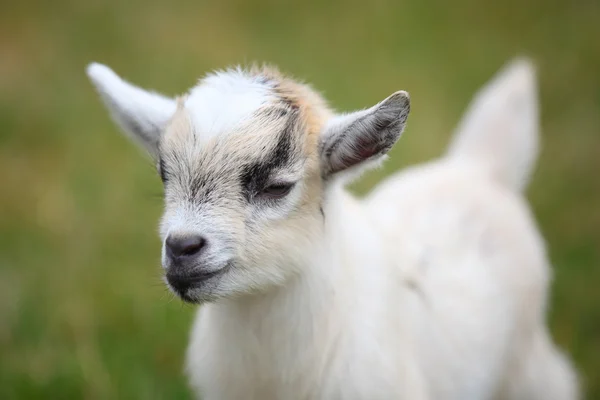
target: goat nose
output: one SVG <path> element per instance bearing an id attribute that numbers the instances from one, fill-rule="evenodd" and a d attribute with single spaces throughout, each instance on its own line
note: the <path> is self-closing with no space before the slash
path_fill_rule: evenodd
<path id="1" fill-rule="evenodd" d="M 166 241 L 166 248 L 169 256 L 173 258 L 177 258 L 187 256 L 191 256 L 198 255 L 203 248 L 205 247 L 206 241 L 202 236 L 196 235 L 198 236 L 175 237 L 169 236 Z"/>

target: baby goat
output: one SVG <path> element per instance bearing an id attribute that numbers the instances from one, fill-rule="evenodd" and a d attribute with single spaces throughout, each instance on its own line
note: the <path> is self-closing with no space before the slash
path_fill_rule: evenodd
<path id="1" fill-rule="evenodd" d="M 410 106 L 407 92 L 398 91 L 370 109 L 336 115 L 315 91 L 268 68 L 237 69 L 212 73 L 178 101 L 131 85 L 104 65 L 91 64 L 87 71 L 115 121 L 153 155 L 164 185 L 166 207 L 161 227 L 163 264 L 168 286 L 185 301 L 204 304 L 198 312 L 187 355 L 187 369 L 195 390 L 206 399 L 512 399 L 569 400 L 578 398 L 577 377 L 566 357 L 554 347 L 544 321 L 550 274 L 543 241 L 522 195 L 537 155 L 538 123 L 535 72 L 529 60 L 515 60 L 478 94 L 460 126 L 448 153 L 438 160 L 405 171 L 386 180 L 371 195 L 360 201 L 343 190 L 348 177 L 380 162 L 403 132 Z"/>

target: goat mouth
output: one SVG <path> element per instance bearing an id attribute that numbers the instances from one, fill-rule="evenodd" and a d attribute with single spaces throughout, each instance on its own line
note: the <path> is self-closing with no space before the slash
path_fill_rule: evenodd
<path id="1" fill-rule="evenodd" d="M 212 285 L 209 286 L 209 282 L 222 275 L 232 266 L 229 262 L 224 267 L 214 271 L 191 274 L 180 274 L 167 272 L 165 281 L 171 290 L 184 301 L 190 303 L 197 303 L 200 301 L 190 292 L 200 290 L 211 290 Z"/>

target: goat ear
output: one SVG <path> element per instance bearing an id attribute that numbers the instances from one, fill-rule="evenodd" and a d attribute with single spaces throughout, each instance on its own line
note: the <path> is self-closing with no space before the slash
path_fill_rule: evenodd
<path id="1" fill-rule="evenodd" d="M 113 120 L 123 131 L 146 149 L 152 156 L 156 157 L 161 133 L 176 110 L 176 101 L 160 94 L 144 90 L 129 83 L 122 79 L 106 66 L 96 63 L 92 63 L 87 68 L 87 74 L 99 93 Z"/>
<path id="2" fill-rule="evenodd" d="M 323 176 L 327 177 L 340 172 L 351 169 L 367 162 L 380 159 L 392 148 L 403 132 L 410 109 L 410 101 L 408 93 L 403 91 L 398 91 L 376 105 L 368 109 L 333 117 L 326 125 L 322 134 L 320 146 L 320 153 Z"/>

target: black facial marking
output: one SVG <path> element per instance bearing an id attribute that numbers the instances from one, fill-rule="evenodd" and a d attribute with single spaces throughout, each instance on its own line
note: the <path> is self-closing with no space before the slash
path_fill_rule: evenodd
<path id="1" fill-rule="evenodd" d="M 288 117 L 291 111 L 290 107 L 284 106 L 277 106 L 275 107 L 271 107 L 268 109 L 262 112 L 269 118 L 277 119 L 282 118 Z"/>
<path id="2" fill-rule="evenodd" d="M 189 186 L 190 190 L 190 198 L 194 201 L 202 202 L 207 201 L 210 197 L 216 186 L 215 179 L 209 176 L 200 173 L 196 173 L 193 178 Z"/>
<path id="3" fill-rule="evenodd" d="M 264 159 L 247 166 L 241 176 L 241 181 L 243 190 L 245 197 L 249 200 L 257 193 L 266 187 L 272 171 L 283 167 L 290 164 L 293 159 L 294 154 L 293 143 L 294 145 L 293 136 L 298 117 L 297 112 L 291 111 L 291 115 L 285 127 L 279 135 L 278 141 L 275 147 L 270 154 Z"/>

